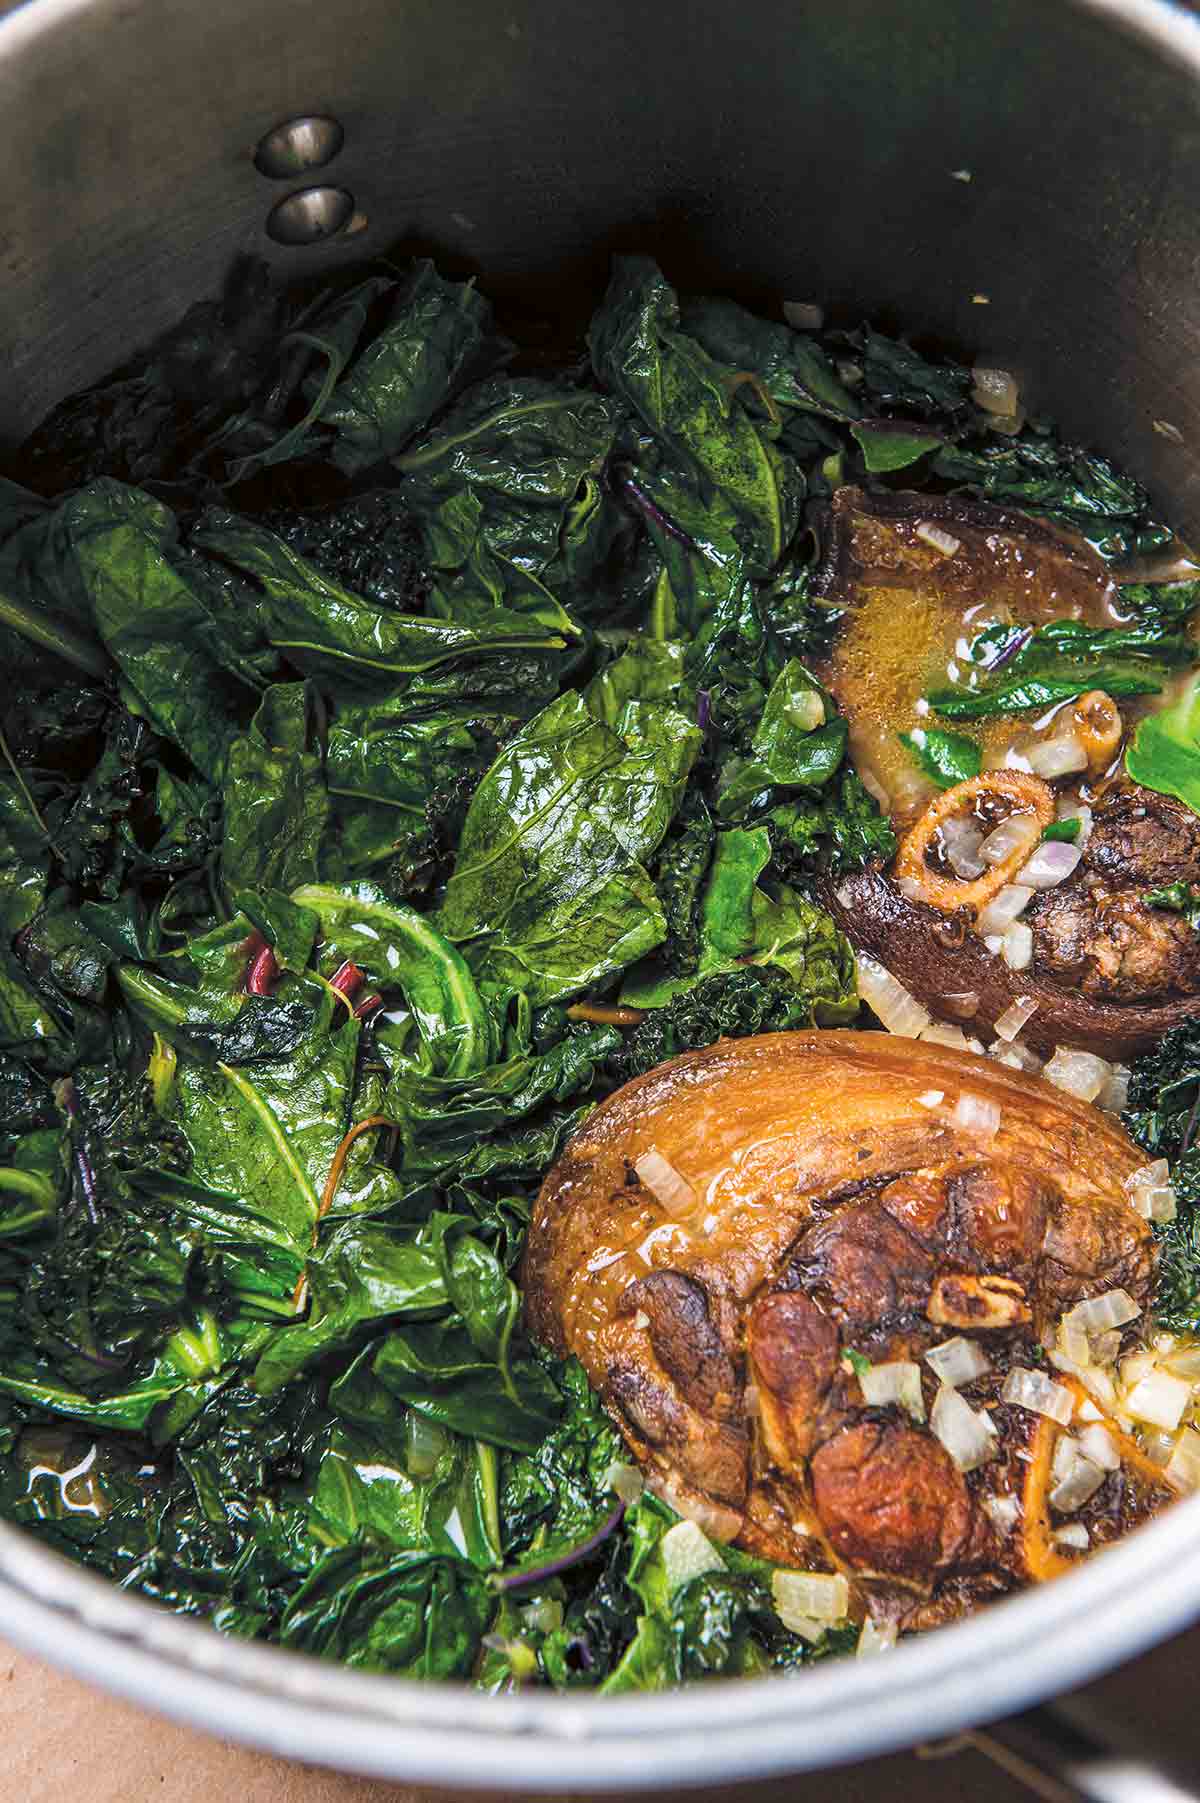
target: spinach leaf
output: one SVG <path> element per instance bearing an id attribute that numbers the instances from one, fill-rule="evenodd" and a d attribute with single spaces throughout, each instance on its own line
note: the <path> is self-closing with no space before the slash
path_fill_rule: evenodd
<path id="1" fill-rule="evenodd" d="M 784 325 L 762 319 L 732 301 L 717 296 L 682 300 L 680 311 L 682 328 L 717 362 L 733 369 L 752 371 L 762 382 L 768 395 L 781 407 L 816 413 L 835 420 L 856 420 L 860 410 L 852 394 L 840 383 L 830 357 L 809 337 Z"/>
<path id="2" fill-rule="evenodd" d="M 673 708 L 652 702 L 627 702 L 615 732 L 594 717 L 581 695 L 568 690 L 508 743 L 474 795 L 438 922 L 446 937 L 460 945 L 478 977 L 524 989 L 535 1006 L 570 994 L 635 960 L 664 938 L 665 922 L 642 860 L 654 852 L 673 816 L 699 745 L 700 731 Z"/>
<path id="3" fill-rule="evenodd" d="M 872 473 L 884 473 L 907 467 L 943 443 L 941 435 L 920 432 L 900 422 L 883 421 L 868 423 L 854 423 L 850 429 L 862 452 L 865 469 Z"/>
<path id="4" fill-rule="evenodd" d="M 1132 780 L 1156 792 L 1173 796 L 1200 814 L 1200 679 L 1195 679 L 1175 704 L 1145 716 L 1138 724 L 1125 750 L 1125 767 Z"/>
<path id="5" fill-rule="evenodd" d="M 969 661 L 984 671 L 982 678 L 970 677 L 971 685 L 935 691 L 928 697 L 931 707 L 949 719 L 976 719 L 1048 705 L 1099 687 L 1116 696 L 1158 693 L 1169 670 L 1195 661 L 1195 649 L 1183 633 L 1162 631 L 1158 624 L 1115 629 L 1092 628 L 1077 620 L 1057 620 L 1037 628 L 1027 636 L 1014 656 L 1003 655 L 1007 648 L 994 629 L 983 634 L 969 648 Z M 987 673 L 999 663 L 1003 673 L 993 676 Z M 1006 628 L 1000 630 L 1010 643 L 1014 634 Z"/>
<path id="6" fill-rule="evenodd" d="M 692 472 L 708 494 L 722 496 L 745 533 L 745 547 L 753 566 L 764 574 L 780 558 L 795 529 L 800 497 L 795 465 L 778 454 L 747 408 L 745 371 L 726 369 L 681 329 L 679 301 L 651 259 L 643 257 L 616 258 L 609 290 L 588 332 L 595 374 L 602 385 L 623 398 L 682 466 Z"/>
<path id="7" fill-rule="evenodd" d="M 891 339 L 867 326 L 850 341 L 860 356 L 865 391 L 878 406 L 927 419 L 942 419 L 958 422 L 968 413 L 973 379 L 971 371 L 960 365 L 930 362 L 901 340 Z"/>
<path id="8" fill-rule="evenodd" d="M 1144 898 L 1148 905 L 1184 915 L 1192 928 L 1200 928 L 1200 888 L 1187 882 L 1178 881 L 1172 884 L 1147 892 Z"/>
<path id="9" fill-rule="evenodd" d="M 936 728 L 915 728 L 912 732 L 899 735 L 901 740 L 911 752 L 919 768 L 942 788 L 947 789 L 978 774 L 982 766 L 982 753 L 977 742 L 963 735 Z M 1048 831 L 1043 837 L 1053 836 Z"/>
<path id="10" fill-rule="evenodd" d="M 227 889 L 272 887 L 283 891 L 318 877 L 322 842 L 329 827 L 331 810 L 318 751 L 312 749 L 314 697 L 308 683 L 275 684 L 267 690 L 248 731 L 233 740 L 228 749 L 221 861 L 222 876 Z"/>
<path id="11" fill-rule="evenodd" d="M 14 951 L 14 939 L 29 926 L 43 906 L 46 894 L 46 835 L 31 806 L 27 793 L 15 782 L 0 777 L 0 1044 L 9 1051 L 34 1050 L 58 1036 L 59 1027 L 31 984 L 28 971 Z"/>
<path id="12" fill-rule="evenodd" d="M 425 1551 L 389 1552 L 360 1544 L 331 1550 L 318 1563 L 289 1604 L 279 1627 L 281 1644 L 359 1668 L 384 1671 L 400 1676 L 442 1679 L 469 1675 L 491 1608 L 484 1582 L 464 1561 Z"/>

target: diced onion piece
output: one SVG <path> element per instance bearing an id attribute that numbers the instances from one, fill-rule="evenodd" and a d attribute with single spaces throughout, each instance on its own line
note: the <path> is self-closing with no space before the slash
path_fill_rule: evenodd
<path id="1" fill-rule="evenodd" d="M 1162 1361 L 1164 1368 L 1176 1375 L 1194 1382 L 1200 1379 L 1200 1344 L 1192 1344 L 1171 1350 Z"/>
<path id="2" fill-rule="evenodd" d="M 896 885 L 905 898 L 912 902 L 917 903 L 925 901 L 927 897 L 926 889 L 918 878 L 907 876 L 902 876 L 896 879 Z"/>
<path id="3" fill-rule="evenodd" d="M 996 1430 L 985 1412 L 974 1410 L 957 1391 L 946 1383 L 941 1383 L 931 1411 L 930 1426 L 960 1471 L 969 1472 L 987 1461 L 994 1455 L 996 1444 Z"/>
<path id="4" fill-rule="evenodd" d="M 915 536 L 947 556 L 954 556 L 961 547 L 961 541 L 932 521 L 920 521 L 915 528 Z"/>
<path id="5" fill-rule="evenodd" d="M 812 1618 L 797 1613 L 784 1618 L 781 1614 L 780 1618 L 788 1629 L 809 1643 L 814 1644 L 822 1640 L 830 1625 Z"/>
<path id="6" fill-rule="evenodd" d="M 1090 1534 L 1085 1524 L 1074 1522 L 1065 1524 L 1054 1532 L 1053 1539 L 1058 1546 L 1082 1551 L 1086 1551 L 1090 1545 Z"/>
<path id="7" fill-rule="evenodd" d="M 1104 1087 L 1097 1098 L 1097 1105 L 1106 1112 L 1117 1114 L 1124 1112 L 1128 1105 L 1128 1095 L 1131 1073 L 1129 1067 L 1119 1064 L 1114 1066 Z"/>
<path id="8" fill-rule="evenodd" d="M 1034 945 L 1032 929 L 1022 921 L 1014 920 L 1004 932 L 1001 947 L 1001 956 L 1010 969 L 1020 971 L 1028 968 L 1032 962 Z"/>
<path id="9" fill-rule="evenodd" d="M 1033 997 L 1019 997 L 1007 1008 L 995 1022 L 994 1030 L 998 1038 L 1008 1042 L 1016 1039 L 1024 1026 L 1037 1010 L 1038 1004 Z"/>
<path id="10" fill-rule="evenodd" d="M 814 689 L 806 689 L 787 709 L 787 716 L 790 722 L 800 730 L 806 732 L 811 731 L 824 722 L 825 714 L 825 705 L 821 694 Z"/>
<path id="11" fill-rule="evenodd" d="M 1151 1349 L 1143 1349 L 1128 1355 L 1122 1361 L 1120 1371 L 1121 1382 L 1128 1388 L 1132 1386 L 1153 1371 L 1157 1365 L 1157 1355 Z"/>
<path id="12" fill-rule="evenodd" d="M 690 1520 L 683 1520 L 669 1529 L 662 1539 L 659 1548 L 668 1589 L 672 1591 L 700 1576 L 712 1571 L 725 1569 L 724 1560 L 696 1523 Z"/>
<path id="13" fill-rule="evenodd" d="M 1057 1343 L 1060 1350 L 1075 1364 L 1086 1367 L 1091 1361 L 1091 1348 L 1087 1332 L 1065 1319 L 1059 1324 Z"/>
<path id="14" fill-rule="evenodd" d="M 1164 1468 L 1164 1477 L 1176 1488 L 1183 1491 L 1200 1490 L 1200 1434 L 1190 1428 L 1184 1428 L 1176 1440 L 1171 1455 Z"/>
<path id="15" fill-rule="evenodd" d="M 1049 1361 L 1056 1368 L 1074 1376 L 1108 1415 L 1117 1411 L 1117 1395 L 1112 1376 L 1107 1371 L 1077 1364 L 1058 1350 L 1051 1350 L 1048 1354 Z"/>
<path id="16" fill-rule="evenodd" d="M 939 1106 L 945 1100 L 945 1091 L 931 1089 L 923 1092 L 916 1099 L 919 1105 L 929 1109 Z"/>
<path id="17" fill-rule="evenodd" d="M 825 316 L 823 307 L 815 302 L 785 300 L 782 304 L 783 317 L 793 329 L 818 331 L 823 327 Z"/>
<path id="18" fill-rule="evenodd" d="M 976 365 L 973 371 L 973 397 L 977 405 L 988 413 L 1003 416 L 1013 416 L 1018 410 L 1019 391 L 1016 380 L 1010 371 L 996 367 Z"/>
<path id="19" fill-rule="evenodd" d="M 1010 815 L 996 826 L 983 840 L 980 847 L 980 855 L 988 865 L 1004 863 L 1013 853 L 1027 848 L 1032 849 L 1040 837 L 1040 829 L 1037 818 L 1032 813 L 1018 812 Z"/>
<path id="20" fill-rule="evenodd" d="M 1086 1102 L 1092 1102 L 1097 1098 L 1111 1074 L 1111 1067 L 1107 1061 L 1088 1052 L 1058 1045 L 1053 1055 L 1043 1068 L 1043 1076 L 1056 1087 Z"/>
<path id="21" fill-rule="evenodd" d="M 1125 1326 L 1142 1312 L 1140 1305 L 1122 1288 L 1115 1288 L 1095 1297 L 1079 1302 L 1063 1316 L 1064 1324 L 1070 1323 L 1090 1335 Z"/>
<path id="22" fill-rule="evenodd" d="M 1169 1181 L 1169 1167 L 1166 1159 L 1159 1159 L 1137 1169 L 1123 1183 L 1132 1206 L 1143 1218 L 1163 1224 L 1174 1219 L 1177 1211 L 1177 1199 L 1175 1191 Z"/>
<path id="23" fill-rule="evenodd" d="M 939 831 L 946 858 L 956 876 L 965 879 L 973 879 L 983 874 L 986 866 L 980 854 L 983 835 L 981 828 L 971 819 L 961 816 L 952 816 L 941 824 Z"/>
<path id="24" fill-rule="evenodd" d="M 772 1576 L 772 1594 L 777 1612 L 786 1625 L 790 1625 L 789 1618 L 798 1615 L 824 1623 L 845 1620 L 849 1606 L 849 1586 L 844 1575 L 815 1572 L 776 1570 Z"/>
<path id="25" fill-rule="evenodd" d="M 696 1192 L 662 1154 L 652 1147 L 634 1161 L 634 1169 L 640 1181 L 672 1218 L 681 1219 L 692 1213 L 697 1205 Z"/>
<path id="26" fill-rule="evenodd" d="M 1076 733 L 1062 733 L 1036 743 L 1029 748 L 1026 755 L 1034 773 L 1047 780 L 1086 770 L 1089 762 L 1087 749 Z"/>
<path id="27" fill-rule="evenodd" d="M 1019 1499 L 1013 1495 L 997 1495 L 985 1497 L 982 1502 L 982 1507 L 1000 1533 L 1006 1534 L 1012 1531 L 1020 1516 L 1021 1511 Z"/>
<path id="28" fill-rule="evenodd" d="M 974 1381 L 991 1370 L 990 1362 L 978 1343 L 960 1336 L 956 1336 L 929 1349 L 924 1355 L 925 1361 L 943 1384 L 956 1388 Z"/>
<path id="29" fill-rule="evenodd" d="M 1110 1472 L 1118 1469 L 1121 1461 L 1116 1445 L 1106 1427 L 1099 1423 L 1086 1426 L 1077 1434 L 1078 1443 L 1081 1453 L 1103 1472 Z"/>
<path id="30" fill-rule="evenodd" d="M 1074 791 L 1059 797 L 1056 803 L 1056 818 L 1060 820 L 1079 819 L 1080 827 L 1075 843 L 1085 847 L 1092 831 L 1093 821 L 1093 812 L 1090 806 L 1081 800 L 1078 794 Z"/>
<path id="31" fill-rule="evenodd" d="M 878 1624 L 869 1616 L 864 1619 L 856 1647 L 856 1657 L 870 1657 L 891 1649 L 896 1643 L 898 1636 L 898 1628 L 896 1623 L 886 1621 Z"/>
<path id="32" fill-rule="evenodd" d="M 940 1022 L 934 1022 L 929 1026 L 922 1029 L 918 1037 L 922 1043 L 929 1043 L 962 1050 L 967 1049 L 968 1042 L 965 1034 L 960 1027 Z"/>
<path id="33" fill-rule="evenodd" d="M 919 1367 L 915 1362 L 902 1360 L 873 1364 L 859 1376 L 859 1380 L 864 1398 L 869 1406 L 880 1407 L 896 1404 L 901 1407 L 916 1421 L 925 1422 L 925 1408 Z"/>
<path id="34" fill-rule="evenodd" d="M 1068 1458 L 1064 1461 L 1065 1469 L 1056 1474 L 1059 1479 L 1049 1493 L 1051 1507 L 1064 1514 L 1074 1513 L 1095 1495 L 1104 1482 L 1106 1473 L 1080 1452 L 1074 1441 L 1066 1439 L 1058 1443 L 1070 1449 Z"/>
<path id="35" fill-rule="evenodd" d="M 994 934 L 1003 936 L 1011 924 L 1024 911 L 1034 894 L 1033 887 L 1023 884 L 1007 884 L 1002 887 L 980 912 L 976 923 L 977 931 L 985 937 Z"/>
<path id="36" fill-rule="evenodd" d="M 988 1056 L 997 1062 L 1012 1068 L 1032 1074 L 1042 1070 L 1042 1060 L 1028 1048 L 1016 1042 L 1006 1045 L 998 1040 L 988 1047 Z"/>
<path id="37" fill-rule="evenodd" d="M 859 994 L 879 1019 L 886 1031 L 898 1036 L 914 1038 L 930 1024 L 931 1016 L 884 966 L 867 954 L 858 952 L 856 962 Z"/>
<path id="38" fill-rule="evenodd" d="M 962 1091 L 959 1097 L 952 1116 L 953 1124 L 964 1131 L 976 1133 L 987 1139 L 994 1138 L 1001 1126 L 1002 1110 L 997 1103 L 968 1091 Z"/>
<path id="39" fill-rule="evenodd" d="M 644 1480 L 641 1472 L 636 1466 L 620 1461 L 613 1461 L 606 1472 L 603 1481 L 605 1486 L 616 1494 L 620 1500 L 628 1506 L 636 1502 L 642 1495 L 644 1488 Z"/>
<path id="40" fill-rule="evenodd" d="M 1100 1411 L 1089 1397 L 1077 1405 L 1076 1419 L 1088 1424 L 1101 1422 L 1103 1418 Z"/>
<path id="41" fill-rule="evenodd" d="M 1040 891 L 1051 889 L 1060 885 L 1072 876 L 1082 857 L 1081 849 L 1078 845 L 1059 841 L 1048 841 L 1038 847 L 1019 872 L 1021 883 Z"/>
<path id="42" fill-rule="evenodd" d="M 1065 1426 L 1071 1421 L 1075 1402 L 1074 1393 L 1067 1387 L 1059 1384 L 1042 1373 L 1015 1366 L 1010 1369 L 1000 1395 L 1004 1402 L 1031 1410 Z"/>
<path id="43" fill-rule="evenodd" d="M 983 942 L 988 951 L 994 956 L 1000 955 L 1003 947 L 1004 935 L 997 933 L 983 935 Z"/>
<path id="44" fill-rule="evenodd" d="M 1191 1386 L 1187 1381 L 1162 1370 L 1155 1370 L 1138 1380 L 1122 1399 L 1122 1410 L 1138 1420 L 1171 1432 L 1177 1428 L 1191 1400 Z"/>
<path id="45" fill-rule="evenodd" d="M 679 1515 L 699 1528 L 710 1540 L 725 1543 L 732 1541 L 743 1526 L 743 1516 L 741 1512 L 717 1503 L 712 1503 L 693 1495 L 677 1493 L 669 1484 L 660 1479 L 647 1486 Z"/>

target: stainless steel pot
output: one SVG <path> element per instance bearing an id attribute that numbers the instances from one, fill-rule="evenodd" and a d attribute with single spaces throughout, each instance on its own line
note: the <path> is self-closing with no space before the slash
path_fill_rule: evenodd
<path id="1" fill-rule="evenodd" d="M 945 347 L 1017 369 L 1034 404 L 1141 473 L 1173 521 L 1200 537 L 1200 21 L 1166 0 L 789 0 L 603 0 L 346 0 L 307 10 L 276 0 L 33 0 L 0 19 L 0 104 L 9 150 L 0 240 L 3 436 L 15 443 L 57 397 L 101 375 L 220 281 L 235 251 L 265 253 L 285 276 L 309 275 L 404 240 L 481 274 L 538 320 L 586 313 L 612 247 L 652 249 L 676 279 L 758 297 L 821 298 L 834 316 L 906 325 Z M 6 1529 L 0 1530 L 0 1633 L 83 1676 L 222 1735 L 365 1773 L 508 1790 L 603 1790 L 719 1781 L 813 1768 L 928 1739 L 1025 1707 L 1126 1659 L 1200 1615 L 1200 1498 L 1063 1580 L 872 1661 L 832 1664 L 801 1676 L 612 1701 L 543 1695 L 504 1700 L 348 1672 L 223 1638 L 115 1591 Z M 285 135 L 253 157 L 272 127 L 314 113 L 343 129 Z M 1119 1779 L 1091 1774 L 1090 1793 L 1115 1797 Z"/>

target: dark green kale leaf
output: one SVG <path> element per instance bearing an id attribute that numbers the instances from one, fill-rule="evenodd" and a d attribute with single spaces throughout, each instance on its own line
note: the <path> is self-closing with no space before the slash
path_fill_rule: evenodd
<path id="1" fill-rule="evenodd" d="M 1147 514 L 1148 502 L 1144 489 L 1129 477 L 1121 475 L 1107 459 L 1053 438 L 1027 433 L 1020 438 L 986 443 L 975 449 L 961 444 L 944 447 L 932 461 L 932 473 L 999 502 L 1010 502 L 1059 519 L 1090 532 L 1105 534 L 1104 545 L 1111 554 L 1131 547 Z"/>
<path id="2" fill-rule="evenodd" d="M 695 790 L 690 788 L 661 846 L 651 871 L 667 927 L 667 938 L 659 956 L 672 974 L 685 975 L 696 970 L 700 955 L 700 905 L 703 886 L 713 854 L 717 834 L 705 802 Z"/>
<path id="3" fill-rule="evenodd" d="M 1169 1030 L 1159 1044 L 1133 1062 L 1124 1123 L 1132 1138 L 1154 1158 L 1168 1159 L 1178 1207 L 1175 1220 L 1155 1228 L 1160 1250 L 1155 1316 L 1166 1332 L 1200 1331 L 1200 1145 L 1196 1142 L 1200 1116 L 1200 1025 L 1185 1020 Z"/>
<path id="4" fill-rule="evenodd" d="M 1183 915 L 1192 929 L 1200 929 L 1200 886 L 1180 881 L 1148 892 L 1143 897 L 1148 905 Z"/>
<path id="5" fill-rule="evenodd" d="M 800 884 L 818 872 L 846 873 L 860 869 L 871 863 L 888 861 L 894 854 L 897 842 L 889 821 L 853 770 L 843 770 L 819 799 L 788 801 L 772 809 L 767 822 L 771 837 L 771 868 L 785 879 Z"/>
<path id="6" fill-rule="evenodd" d="M 867 326 L 849 340 L 861 363 L 864 391 L 878 407 L 931 420 L 945 420 L 958 423 L 969 415 L 973 378 L 971 370 L 958 364 L 930 362 L 901 340 L 891 339 Z"/>
<path id="7" fill-rule="evenodd" d="M 396 490 L 378 489 L 355 495 L 332 506 L 309 512 L 274 512 L 263 516 L 263 523 L 326 576 L 379 607 L 409 614 L 424 613 L 431 581 L 419 525 Z"/>
<path id="8" fill-rule="evenodd" d="M 621 1047 L 610 1056 L 607 1067 L 614 1081 L 621 1084 L 688 1050 L 706 1047 L 723 1038 L 739 1038 L 761 1033 L 805 1029 L 813 1024 L 813 1003 L 781 968 L 752 965 L 704 977 L 664 1005 L 650 1010 L 639 1025 L 626 1033 Z"/>

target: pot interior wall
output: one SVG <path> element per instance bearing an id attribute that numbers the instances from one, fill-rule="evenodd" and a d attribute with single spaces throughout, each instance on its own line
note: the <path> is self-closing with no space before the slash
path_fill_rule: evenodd
<path id="1" fill-rule="evenodd" d="M 1200 537 L 1200 210 L 1195 203 L 1200 101 L 1196 76 L 1103 8 L 1037 0 L 976 7 L 957 0 L 842 0 L 838 6 L 771 0 L 607 0 L 344 0 L 308 10 L 277 0 L 35 0 L 0 23 L 0 89 L 10 154 L 0 253 L 5 438 L 11 445 L 63 394 L 102 375 L 200 296 L 215 291 L 236 251 L 262 253 L 289 279 L 402 245 L 434 251 L 454 270 L 473 269 L 538 320 L 587 314 L 613 247 L 651 250 L 679 283 L 716 285 L 750 299 L 821 298 L 835 321 L 908 327 L 920 341 L 1016 368 L 1035 406 L 1135 468 L 1182 527 Z M 295 112 L 329 111 L 346 127 L 342 153 L 318 176 L 350 188 L 366 229 L 303 249 L 282 249 L 264 234 L 267 211 L 295 185 L 260 176 L 250 154 L 261 133 Z M 1127 7 L 1171 28 L 1167 5 Z M 1186 35 L 1200 29 L 1180 11 L 1172 29 Z"/>

